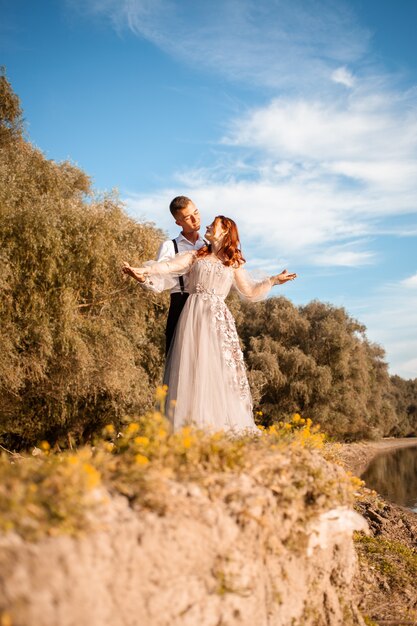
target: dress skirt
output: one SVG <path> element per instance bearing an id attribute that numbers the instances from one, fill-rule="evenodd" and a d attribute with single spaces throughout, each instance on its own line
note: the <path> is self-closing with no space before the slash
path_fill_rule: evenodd
<path id="1" fill-rule="evenodd" d="M 187 424 L 192 424 L 199 428 L 212 431 L 225 430 L 235 432 L 246 430 L 257 430 L 253 418 L 252 402 L 242 353 L 233 317 L 222 297 L 202 289 L 198 292 L 190 294 L 179 320 L 171 347 L 167 359 L 164 382 L 168 387 L 166 410 L 175 430 Z"/>

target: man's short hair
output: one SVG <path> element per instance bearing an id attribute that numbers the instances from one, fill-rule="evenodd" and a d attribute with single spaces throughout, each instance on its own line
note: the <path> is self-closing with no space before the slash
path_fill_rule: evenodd
<path id="1" fill-rule="evenodd" d="M 187 205 L 191 202 L 192 202 L 189 197 L 183 196 L 178 196 L 173 199 L 170 204 L 169 207 L 171 214 L 175 217 L 177 212 L 182 209 L 186 208 Z"/>

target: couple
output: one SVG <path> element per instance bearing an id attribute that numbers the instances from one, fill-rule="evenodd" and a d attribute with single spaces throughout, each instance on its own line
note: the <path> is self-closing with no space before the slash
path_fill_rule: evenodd
<path id="1" fill-rule="evenodd" d="M 140 268 L 135 268 L 125 263 L 122 272 L 133 277 L 146 288 L 159 292 L 171 288 L 171 301 L 167 326 L 167 355 L 164 382 L 168 387 L 166 412 L 175 430 L 192 423 L 198 428 L 211 431 L 223 430 L 235 434 L 258 431 L 253 418 L 252 401 L 243 358 L 234 320 L 224 301 L 233 286 L 244 299 L 254 302 L 265 298 L 272 286 L 294 280 L 296 276 L 285 271 L 260 281 L 253 281 L 244 268 L 245 260 L 242 255 L 237 227 L 233 220 L 219 215 L 207 228 L 204 241 L 199 234 L 200 218 L 198 209 L 188 197 L 180 196 L 171 201 L 170 210 L 181 232 L 177 238 L 163 243 L 156 262 L 150 261 Z"/>

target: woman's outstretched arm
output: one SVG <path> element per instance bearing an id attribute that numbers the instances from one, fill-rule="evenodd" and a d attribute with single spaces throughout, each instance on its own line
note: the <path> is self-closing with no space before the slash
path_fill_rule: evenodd
<path id="1" fill-rule="evenodd" d="M 297 276 L 295 273 L 290 273 L 285 269 L 279 274 L 260 280 L 254 280 L 243 266 L 242 266 L 234 270 L 234 285 L 241 296 L 245 299 L 254 302 L 265 299 L 271 289 L 274 285 L 281 284 L 294 280 Z"/>

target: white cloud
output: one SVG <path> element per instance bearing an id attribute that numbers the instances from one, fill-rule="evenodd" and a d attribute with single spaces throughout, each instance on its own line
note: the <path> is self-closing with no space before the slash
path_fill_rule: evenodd
<path id="1" fill-rule="evenodd" d="M 417 273 L 401 281 L 401 285 L 402 285 L 408 288 L 416 289 L 417 287 Z M 417 317 L 417 312 L 416 315 Z"/>
<path id="2" fill-rule="evenodd" d="M 295 0 L 289 1 L 251 0 L 213 0 L 209 2 L 158 0 L 66 0 L 70 5 L 90 14 L 107 17 L 118 31 L 127 28 L 137 35 L 150 41 L 165 51 L 187 63 L 212 70 L 235 80 L 243 80 L 272 87 L 299 87 L 301 81 L 312 88 L 317 84 L 317 77 L 328 83 L 329 65 L 335 69 L 335 74 L 345 81 L 351 80 L 349 73 L 343 66 L 359 59 L 367 49 L 371 33 L 358 25 L 348 4 L 342 1 L 335 3 L 329 0 Z"/>
<path id="3" fill-rule="evenodd" d="M 225 212 L 236 218 L 244 235 L 270 250 L 278 248 L 281 254 L 291 257 L 302 254 L 305 260 L 315 264 L 353 267 L 375 263 L 377 258 L 367 237 L 383 227 L 383 221 L 387 216 L 417 214 L 417 110 L 409 94 L 370 93 L 359 83 L 354 92 L 336 101 L 314 97 L 312 101 L 281 97 L 232 121 L 212 168 L 183 171 L 174 178 L 187 195 L 191 195 L 210 215 Z M 129 202 L 134 212 L 151 199 L 132 197 Z"/>
<path id="4" fill-rule="evenodd" d="M 339 67 L 331 74 L 331 78 L 334 82 L 342 84 L 349 88 L 353 87 L 355 80 L 353 74 L 345 67 Z"/>
<path id="5" fill-rule="evenodd" d="M 414 188 L 417 178 L 417 160 L 407 160 L 406 155 L 401 161 L 392 161 L 383 158 L 383 152 L 379 160 L 373 160 L 363 161 L 359 160 L 345 161 L 337 161 L 327 164 L 329 170 L 347 177 L 353 179 L 385 188 L 392 192 L 396 189 L 402 191 L 408 188 Z M 415 206 L 414 199 L 410 205 Z M 402 201 L 399 208 L 403 206 Z"/>
<path id="6" fill-rule="evenodd" d="M 234 120 L 230 131 L 223 140 L 224 144 L 245 148 L 254 148 L 267 154 L 271 159 L 305 163 L 316 166 L 320 164 L 321 170 L 335 173 L 383 186 L 414 184 L 417 179 L 417 108 L 412 94 L 404 94 L 401 99 L 395 94 L 386 93 L 374 94 L 374 98 L 362 89 L 341 99 L 306 99 L 282 98 L 276 99 L 266 106 L 257 108 L 245 115 Z"/>
<path id="7" fill-rule="evenodd" d="M 350 206 L 353 213 L 358 213 L 360 199 L 348 192 L 343 196 L 313 182 L 302 185 L 296 180 L 271 182 L 267 180 L 237 181 L 231 178 L 215 182 L 208 176 L 204 184 L 200 170 L 194 185 L 188 176 L 188 185 L 181 184 L 181 193 L 191 197 L 199 207 L 206 222 L 210 221 L 215 215 L 223 213 L 235 219 L 240 229 L 242 241 L 250 244 L 257 257 L 262 249 L 264 254 L 283 256 L 292 259 L 301 253 L 305 261 L 323 264 L 323 246 L 328 243 L 367 235 L 368 225 L 360 219 L 352 219 L 352 215 L 346 208 Z M 147 196 L 130 194 L 126 199 L 130 212 L 138 216 L 145 215 L 170 230 L 172 221 L 166 207 L 173 196 L 178 194 L 178 188 Z M 355 251 L 344 249 L 333 249 L 335 265 L 359 265 L 370 262 L 373 253 L 365 250 Z"/>
<path id="8" fill-rule="evenodd" d="M 326 266 L 333 266 L 356 267 L 375 263 L 376 259 L 376 255 L 374 252 L 366 251 L 357 251 L 346 249 L 343 247 L 332 246 L 315 255 L 313 260 L 317 265 Z"/>

